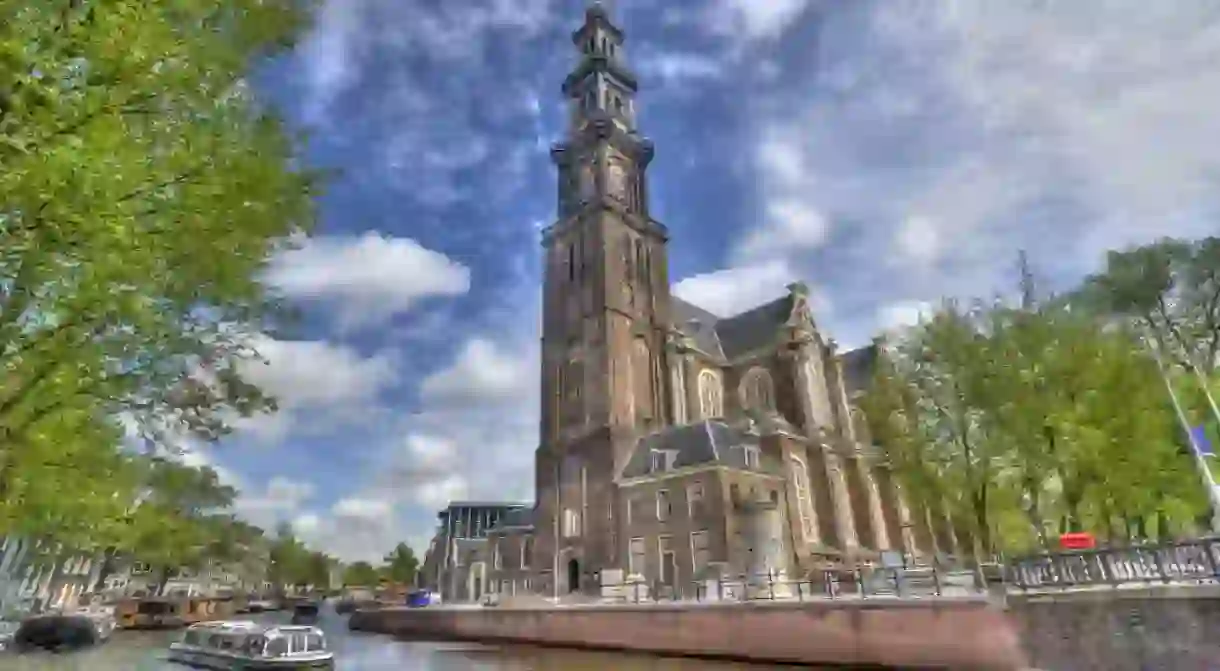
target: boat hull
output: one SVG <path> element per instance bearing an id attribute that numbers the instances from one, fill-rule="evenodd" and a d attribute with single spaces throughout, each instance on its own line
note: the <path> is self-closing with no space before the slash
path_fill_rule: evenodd
<path id="1" fill-rule="evenodd" d="M 203 652 L 171 650 L 167 660 L 178 665 L 198 669 L 206 669 L 214 671 L 256 671 L 285 670 L 299 671 L 312 670 L 331 670 L 335 668 L 333 656 L 308 660 L 287 658 L 281 659 L 259 659 L 225 656 Z"/>

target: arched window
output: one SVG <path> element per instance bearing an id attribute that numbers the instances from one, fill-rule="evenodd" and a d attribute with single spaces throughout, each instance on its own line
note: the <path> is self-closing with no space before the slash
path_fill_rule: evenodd
<path id="1" fill-rule="evenodd" d="M 701 418 L 706 419 L 717 418 L 723 416 L 722 382 L 719 374 L 711 370 L 703 370 L 699 375 L 698 384 Z"/>
<path id="2" fill-rule="evenodd" d="M 743 405 L 748 409 L 764 411 L 775 409 L 774 385 L 771 377 L 767 370 L 761 367 L 754 367 L 743 376 L 740 386 L 740 393 Z"/>
<path id="3" fill-rule="evenodd" d="M 790 455 L 790 462 L 789 466 L 793 491 L 800 523 L 800 528 L 803 540 L 807 543 L 817 541 L 816 521 L 809 481 L 808 470 L 805 462 L 795 455 Z"/>
<path id="4" fill-rule="evenodd" d="M 807 390 L 811 401 L 814 425 L 830 429 L 834 423 L 833 414 L 830 403 L 828 381 L 822 373 L 822 367 L 817 359 L 811 358 L 804 363 L 810 389 Z"/>
<path id="5" fill-rule="evenodd" d="M 632 391 L 634 400 L 633 404 L 637 411 L 636 424 L 642 427 L 647 427 L 653 419 L 651 410 L 653 406 L 651 369 L 652 365 L 652 357 L 648 342 L 643 338 L 636 338 L 633 345 L 633 374 L 634 387 Z"/>

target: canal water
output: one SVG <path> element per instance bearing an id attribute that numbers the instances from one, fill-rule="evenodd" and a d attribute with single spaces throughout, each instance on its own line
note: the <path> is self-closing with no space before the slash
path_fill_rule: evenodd
<path id="1" fill-rule="evenodd" d="M 756 670 L 770 668 L 750 665 L 718 664 L 695 660 L 662 659 L 648 656 L 630 656 L 521 648 L 504 649 L 455 644 L 433 644 L 400 642 L 384 636 L 348 632 L 345 618 L 328 613 L 321 623 L 336 654 L 338 671 L 696 671 Z M 185 668 L 164 661 L 164 653 L 169 643 L 177 638 L 180 632 L 127 632 L 119 631 L 104 645 L 88 650 L 64 654 L 32 653 L 15 656 L 0 655 L 0 669 L 7 671 L 186 671 Z M 287 622 L 288 614 L 274 614 L 271 618 Z"/>

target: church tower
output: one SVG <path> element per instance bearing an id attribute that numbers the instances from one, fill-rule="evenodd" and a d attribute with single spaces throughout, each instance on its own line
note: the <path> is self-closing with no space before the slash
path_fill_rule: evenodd
<path id="1" fill-rule="evenodd" d="M 568 585 L 569 572 L 579 568 L 586 574 L 617 563 L 614 479 L 641 433 L 672 423 L 664 347 L 669 299 L 665 229 L 649 215 L 646 173 L 654 151 L 651 143 L 639 134 L 636 124 L 636 79 L 627 64 L 623 32 L 614 25 L 599 2 L 586 10 L 584 23 L 572 36 L 579 60 L 561 87 L 570 107 L 566 138 L 551 149 L 558 176 L 557 221 L 544 232 L 545 260 L 542 341 L 542 408 L 536 479 L 538 551 L 558 538 L 565 557 L 559 584 Z"/>

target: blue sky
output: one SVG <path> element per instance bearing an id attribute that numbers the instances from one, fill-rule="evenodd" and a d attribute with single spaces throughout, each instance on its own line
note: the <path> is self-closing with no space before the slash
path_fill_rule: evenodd
<path id="1" fill-rule="evenodd" d="M 1097 265 L 1105 249 L 1167 236 L 1214 233 L 1220 156 L 1220 16 L 1210 0 L 1151 3 L 1139 0 L 838 0 L 618 0 L 612 10 L 628 34 L 628 56 L 641 78 L 641 127 L 658 145 L 650 179 L 654 215 L 671 229 L 670 264 L 677 294 L 725 315 L 778 295 L 795 278 L 814 286 L 820 325 L 845 346 L 863 343 L 878 330 L 904 324 L 941 296 L 976 296 L 1012 288 L 1017 249 L 1025 249 L 1051 283 L 1068 284 Z M 290 519 L 311 543 L 349 559 L 378 557 L 400 539 L 424 548 L 438 510 L 449 498 L 530 498 L 537 420 L 538 229 L 554 217 L 555 179 L 547 148 L 563 134 L 559 84 L 576 57 L 568 37 L 583 16 L 581 0 L 327 0 L 308 38 L 256 78 L 256 89 L 308 135 L 308 162 L 341 171 L 322 199 L 323 225 L 303 248 L 275 260 L 269 280 L 307 311 L 298 331 L 261 345 L 270 363 L 249 373 L 282 401 L 279 415 L 244 422 L 233 438 L 195 453 L 242 488 L 242 512 L 263 525 Z"/>

